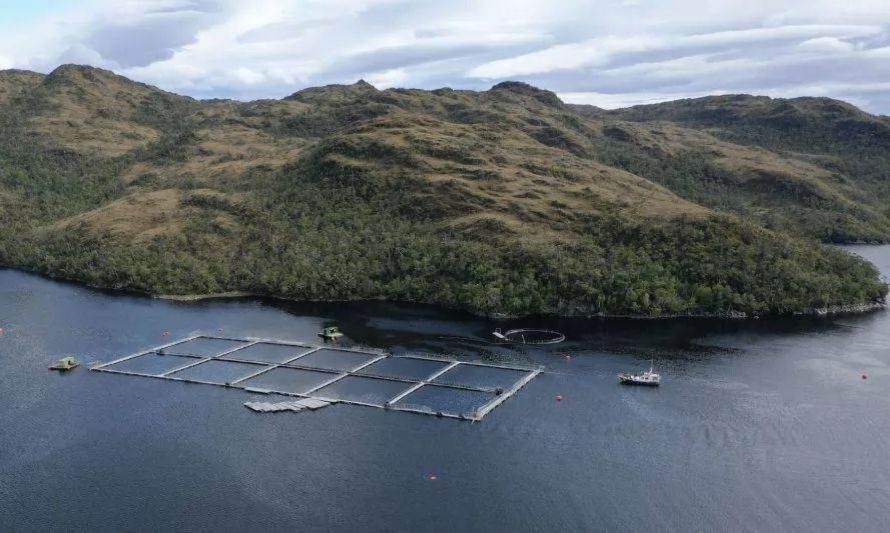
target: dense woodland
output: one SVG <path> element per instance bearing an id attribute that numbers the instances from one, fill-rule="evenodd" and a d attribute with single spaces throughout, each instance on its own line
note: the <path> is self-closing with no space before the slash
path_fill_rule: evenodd
<path id="1" fill-rule="evenodd" d="M 300 299 L 342 300 L 376 298 L 437 303 L 489 315 L 559 314 L 566 315 L 783 314 L 882 301 L 888 290 L 871 264 L 818 242 L 886 242 L 890 236 L 890 212 L 887 208 L 888 123 L 845 105 L 833 115 L 806 107 L 806 127 L 795 128 L 751 110 L 751 116 L 704 120 L 690 111 L 714 102 L 680 103 L 679 110 L 637 109 L 615 112 L 565 106 L 551 93 L 511 82 L 486 92 L 391 90 L 381 92 L 366 84 L 308 89 L 283 100 L 242 103 L 223 101 L 199 102 L 144 86 L 95 68 L 66 66 L 46 76 L 14 71 L 0 72 L 0 263 L 99 286 L 164 294 L 202 294 L 237 290 Z M 814 133 L 807 120 L 855 120 L 866 122 Z M 852 146 L 850 128 L 872 144 Z"/>

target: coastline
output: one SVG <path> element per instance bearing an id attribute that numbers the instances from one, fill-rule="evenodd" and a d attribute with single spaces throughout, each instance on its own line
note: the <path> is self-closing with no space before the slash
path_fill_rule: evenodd
<path id="1" fill-rule="evenodd" d="M 826 307 L 813 309 L 795 313 L 795 315 L 808 316 L 829 316 L 847 314 L 862 314 L 885 309 L 889 306 L 886 301 L 884 302 L 875 302 L 843 305 Z"/>
<path id="2" fill-rule="evenodd" d="M 839 305 L 810 309 L 783 314 L 750 315 L 744 312 L 734 311 L 711 313 L 688 313 L 649 315 L 634 315 L 591 313 L 552 313 L 539 315 L 550 318 L 598 318 L 607 319 L 611 318 L 649 320 L 684 319 L 757 320 L 763 318 L 790 316 L 811 317 L 822 317 L 851 314 L 863 314 L 888 309 L 887 301 Z M 348 300 L 312 300 L 292 298 L 280 295 L 262 294 L 243 291 L 229 291 L 218 293 L 175 295 L 145 293 L 151 298 L 182 302 L 195 302 L 219 299 L 270 299 L 300 303 L 345 303 L 374 301 L 398 303 L 419 304 L 448 307 L 435 302 L 400 300 L 391 300 L 383 297 L 379 298 Z M 467 311 L 474 315 L 497 320 L 507 320 L 523 318 L 528 316 L 496 313 L 489 315 L 481 315 Z"/>
<path id="3" fill-rule="evenodd" d="M 0 265 L 0 269 L 7 269 L 43 277 L 54 281 L 68 283 L 95 290 L 126 295 L 132 295 L 175 302 L 185 303 L 227 299 L 268 299 L 298 303 L 336 303 L 383 302 L 430 305 L 452 310 L 466 312 L 476 316 L 496 320 L 510 320 L 535 317 L 545 318 L 586 319 L 627 319 L 650 320 L 691 319 L 740 320 L 754 320 L 785 317 L 826 317 L 845 315 L 865 314 L 887 309 L 890 305 L 886 299 L 882 301 L 864 302 L 801 310 L 778 314 L 751 315 L 744 312 L 732 310 L 708 313 L 685 313 L 646 315 L 608 314 L 597 312 L 585 312 L 579 309 L 567 312 L 551 312 L 532 315 L 512 315 L 504 313 L 481 314 L 465 309 L 448 306 L 438 302 L 411 300 L 395 300 L 384 297 L 356 299 L 300 299 L 280 295 L 256 293 L 248 291 L 230 291 L 202 294 L 159 294 L 119 287 L 98 286 L 73 279 L 57 277 L 47 273 L 6 265 Z"/>
<path id="4" fill-rule="evenodd" d="M 260 295 L 244 291 L 230 291 L 228 292 L 201 294 L 188 294 L 184 295 L 166 294 L 148 294 L 151 298 L 175 301 L 185 302 L 217 299 L 240 298 L 250 298 L 263 297 Z"/>

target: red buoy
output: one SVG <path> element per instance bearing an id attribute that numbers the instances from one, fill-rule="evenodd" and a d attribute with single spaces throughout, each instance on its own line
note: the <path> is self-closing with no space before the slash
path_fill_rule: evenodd
<path id="1" fill-rule="evenodd" d="M 162 334 L 162 336 L 168 336 L 169 334 L 169 332 L 168 331 L 164 331 Z"/>
<path id="2" fill-rule="evenodd" d="M 571 355 L 565 355 L 565 360 L 567 361 L 571 361 L 572 358 Z"/>
<path id="3" fill-rule="evenodd" d="M 429 480 L 437 480 L 437 478 L 436 474 L 430 474 L 428 477 Z"/>
<path id="4" fill-rule="evenodd" d="M 2 328 L 0 328 L 0 334 L 2 334 L 6 331 Z"/>
<path id="5" fill-rule="evenodd" d="M 556 398 L 557 401 L 561 401 L 563 400 L 563 396 L 561 395 L 557 395 Z"/>
<path id="6" fill-rule="evenodd" d="M 866 374 L 862 374 L 862 379 L 865 380 L 867 379 L 867 375 Z"/>

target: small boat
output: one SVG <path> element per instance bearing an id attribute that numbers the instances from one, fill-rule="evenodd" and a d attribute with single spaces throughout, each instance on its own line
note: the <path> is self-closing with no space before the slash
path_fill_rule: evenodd
<path id="1" fill-rule="evenodd" d="M 640 373 L 619 373 L 618 375 L 619 379 L 622 384 L 633 385 L 656 386 L 660 385 L 660 374 L 654 372 L 652 364 L 650 362 L 650 370 Z"/>
<path id="2" fill-rule="evenodd" d="M 52 370 L 67 371 L 77 367 L 79 364 L 75 358 L 70 356 L 68 357 L 64 357 L 60 359 L 55 363 L 47 367 Z"/>
<path id="3" fill-rule="evenodd" d="M 339 331 L 338 327 L 334 326 L 329 327 L 325 327 L 322 331 L 317 334 L 325 340 L 335 340 L 343 336 L 343 333 Z"/>

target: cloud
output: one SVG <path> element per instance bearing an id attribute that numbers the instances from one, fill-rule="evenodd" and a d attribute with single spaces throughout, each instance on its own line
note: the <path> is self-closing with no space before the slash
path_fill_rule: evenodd
<path id="1" fill-rule="evenodd" d="M 856 46 L 852 43 L 835 37 L 819 37 L 804 41 L 797 45 L 797 49 L 806 52 L 818 54 L 828 54 L 850 52 L 854 50 Z"/>
<path id="2" fill-rule="evenodd" d="M 287 40 L 300 36 L 305 31 L 326 26 L 328 23 L 322 20 L 307 20 L 299 22 L 273 22 L 247 31 L 239 35 L 235 40 L 239 43 L 257 43 Z"/>
<path id="3" fill-rule="evenodd" d="M 814 25 L 810 26 L 789 26 L 745 29 L 684 36 L 610 36 L 588 40 L 580 43 L 565 44 L 511 58 L 498 60 L 475 67 L 468 74 L 473 77 L 492 78 L 504 78 L 552 71 L 604 65 L 620 54 L 666 50 L 681 53 L 693 50 L 713 49 L 757 43 L 807 39 L 807 43 L 825 46 L 826 42 L 842 43 L 838 37 L 861 37 L 880 33 L 882 28 L 878 26 L 843 26 Z"/>
<path id="4" fill-rule="evenodd" d="M 149 65 L 154 62 L 171 58 L 177 49 L 197 41 L 197 33 L 221 20 L 223 16 L 219 6 L 212 2 L 185 3 L 178 8 L 170 6 L 162 10 L 143 13 L 122 22 L 110 21 L 103 24 L 97 24 L 95 28 L 84 40 L 86 44 L 106 60 L 125 68 Z"/>
<path id="5" fill-rule="evenodd" d="M 254 0 L 87 0 L 77 3 L 59 3 L 55 11 L 29 15 L 18 24 L 7 18 L 0 42 L 0 66 L 48 71 L 63 62 L 79 62 L 109 68 L 134 79 L 197 97 L 232 97 L 242 99 L 280 97 L 310 85 L 353 82 L 361 77 L 381 88 L 397 86 L 432 88 L 440 86 L 479 89 L 506 79 L 517 79 L 550 89 L 570 99 L 583 99 L 611 106 L 725 92 L 742 92 L 775 95 L 817 94 L 852 100 L 875 112 L 890 112 L 890 62 L 890 1 L 874 0 L 840 3 L 833 0 L 742 2 L 731 0 L 666 0 L 658 2 L 618 0 L 564 0 L 548 3 L 530 0 Z"/>
<path id="6" fill-rule="evenodd" d="M 725 91 L 712 91 L 710 92 L 681 92 L 671 93 L 649 92 L 637 92 L 614 94 L 591 92 L 576 92 L 558 93 L 559 98 L 566 103 L 591 105 L 605 109 L 616 109 L 639 105 L 656 103 L 687 98 L 693 98 L 717 94 L 725 94 Z"/>
<path id="7" fill-rule="evenodd" d="M 397 87 L 404 84 L 408 80 L 408 76 L 404 69 L 392 69 L 381 72 L 375 73 L 368 77 L 367 81 L 379 89 L 384 89 L 392 87 Z"/>

